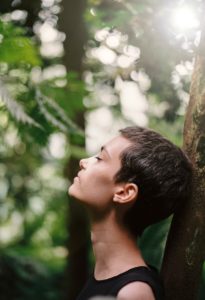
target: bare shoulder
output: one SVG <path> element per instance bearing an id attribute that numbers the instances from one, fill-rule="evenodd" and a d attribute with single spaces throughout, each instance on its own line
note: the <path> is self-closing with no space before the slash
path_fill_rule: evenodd
<path id="1" fill-rule="evenodd" d="M 146 283 L 138 281 L 136 281 L 126 285 L 119 291 L 117 296 L 117 300 L 155 300 L 155 298 L 152 290 L 150 286 Z"/>

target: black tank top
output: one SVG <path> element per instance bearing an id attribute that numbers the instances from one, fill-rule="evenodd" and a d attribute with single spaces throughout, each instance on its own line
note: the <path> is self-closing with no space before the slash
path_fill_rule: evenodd
<path id="1" fill-rule="evenodd" d="M 98 296 L 111 296 L 116 297 L 120 289 L 129 283 L 136 281 L 140 281 L 146 283 L 151 287 L 154 294 L 156 300 L 164 300 L 164 292 L 162 282 L 156 269 L 150 266 L 148 267 L 142 266 L 138 266 L 140 267 L 135 267 L 131 269 L 113 277 L 107 279 L 101 280 L 95 280 L 93 273 L 86 284 L 84 288 L 76 300 L 87 300 L 91 297 Z"/>

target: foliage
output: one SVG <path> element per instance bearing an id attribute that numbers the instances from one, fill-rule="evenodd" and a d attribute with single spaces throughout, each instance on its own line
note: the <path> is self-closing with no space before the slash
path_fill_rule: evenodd
<path id="1" fill-rule="evenodd" d="M 74 85 L 71 77 L 56 78 L 50 82 L 46 80 L 39 80 L 35 82 L 32 77 L 32 72 L 36 72 L 34 67 L 40 67 L 43 63 L 38 53 L 36 44 L 29 38 L 25 36 L 25 30 L 3 21 L 0 21 L 0 33 L 2 37 L 0 52 L 0 59 L 1 63 L 0 68 L 0 90 L 1 110 L 5 110 L 6 107 L 9 112 L 11 120 L 19 130 L 19 133 L 23 139 L 27 138 L 28 140 L 38 142 L 39 144 L 46 145 L 49 135 L 54 132 L 61 131 L 68 135 L 74 133 L 83 137 L 83 132 L 77 127 L 66 112 L 70 112 L 70 116 L 73 117 L 72 111 L 75 107 L 72 94 L 75 90 L 80 87 L 79 92 L 81 98 L 85 91 L 82 83 L 76 79 Z M 53 95 L 54 89 L 58 90 L 58 82 L 65 80 L 69 79 L 69 86 L 61 90 L 61 102 L 52 96 L 49 97 L 42 93 L 41 86 L 46 86 L 47 94 Z M 77 108 L 82 110 L 82 106 L 78 100 Z M 68 102 L 69 93 L 71 96 Z M 40 69 L 37 70 L 41 73 Z"/>
<path id="2" fill-rule="evenodd" d="M 164 4 L 159 1 L 149 2 L 151 1 L 114 1 L 111 3 L 108 1 L 100 1 L 96 2 L 90 1 L 86 15 L 87 20 L 90 21 L 90 40 L 89 44 L 92 49 L 103 45 L 117 54 L 117 59 L 108 67 L 104 62 L 99 72 L 102 81 L 102 69 L 105 70 L 104 74 L 108 85 L 108 75 L 112 87 L 115 83 L 116 76 L 121 76 L 124 80 L 135 81 L 140 85 L 139 79 L 141 70 L 149 76 L 152 85 L 145 91 L 147 96 L 148 103 L 152 106 L 152 102 L 153 96 L 158 98 L 158 106 L 160 103 L 167 104 L 160 118 L 164 118 L 168 122 L 173 123 L 180 115 L 184 115 L 184 103 L 187 102 L 188 90 L 191 72 L 187 70 L 186 75 L 183 75 L 179 68 L 175 69 L 185 62 L 192 61 L 195 47 L 196 31 L 192 30 L 186 36 L 182 33 L 177 33 L 169 22 L 170 16 L 179 4 L 176 0 L 175 4 Z M 140 59 L 135 60 L 132 65 L 120 67 L 117 62 L 122 54 L 128 58 L 126 51 L 126 47 L 123 47 L 122 42 L 118 47 L 110 46 L 108 40 L 111 36 L 116 37 L 119 32 L 124 35 L 124 40 L 127 39 L 127 48 L 130 44 L 140 49 Z M 96 31 L 107 30 L 107 35 L 106 32 L 99 43 L 96 37 Z M 133 69 L 136 70 L 136 74 L 135 79 L 133 79 Z M 175 76 L 177 76 L 178 83 L 175 83 Z M 94 71 L 95 76 L 99 73 Z M 98 22 L 97 27 L 94 21 Z M 197 8 L 200 9 L 200 3 Z"/>
<path id="3" fill-rule="evenodd" d="M 32 66 L 38 66 L 42 64 L 41 60 L 38 53 L 37 49 L 34 43 L 30 38 L 26 37 L 26 30 L 21 27 L 14 26 L 12 23 L 0 20 L 0 33 L 1 39 L 0 56 L 1 60 L 0 61 L 12 65 L 20 65 L 21 63 L 26 64 Z"/>
<path id="4" fill-rule="evenodd" d="M 37 298 L 44 300 L 57 300 L 61 297 L 60 292 L 61 279 L 62 275 L 55 271 L 51 272 L 47 269 L 32 259 L 24 259 L 19 256 L 9 255 L 2 255 L 0 259 L 1 270 L 0 275 L 0 281 L 1 299 L 4 300 L 12 299 L 33 300 Z"/>
<path id="5" fill-rule="evenodd" d="M 67 153 L 69 157 L 69 150 L 66 146 L 73 135 L 81 138 L 85 135 L 72 121 L 74 114 L 71 110 L 82 109 L 82 104 L 73 102 L 71 106 L 68 97 L 78 91 L 80 99 L 85 92 L 84 87 L 80 80 L 74 79 L 70 76 L 56 77 L 52 80 L 44 80 L 41 76 L 44 70 L 43 61 L 40 56 L 36 42 L 27 36 L 24 29 L 2 19 L 0 23 L 1 44 L 0 57 L 0 181 L 0 196 L 1 258 L 0 262 L 1 268 L 1 290 L 1 295 L 8 299 L 59 299 L 60 295 L 60 281 L 64 269 L 67 252 L 65 246 L 67 239 L 65 219 L 67 199 L 66 191 L 68 183 L 63 177 L 63 169 Z M 36 81 L 34 72 L 40 73 L 40 77 Z M 59 150 L 53 153 L 52 148 L 54 144 Z M 61 83 L 62 82 L 68 87 L 62 88 Z M 7 287 L 12 282 L 13 286 Z"/>

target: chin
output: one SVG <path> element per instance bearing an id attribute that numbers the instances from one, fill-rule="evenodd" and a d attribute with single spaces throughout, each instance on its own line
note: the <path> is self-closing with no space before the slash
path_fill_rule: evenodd
<path id="1" fill-rule="evenodd" d="M 68 188 L 68 193 L 70 196 L 75 198 L 78 199 L 78 193 L 75 188 L 73 184 Z"/>
<path id="2" fill-rule="evenodd" d="M 68 193 L 70 196 L 74 196 L 74 192 L 73 194 L 74 190 L 73 192 L 74 187 L 73 189 L 73 183 L 68 189 Z"/>

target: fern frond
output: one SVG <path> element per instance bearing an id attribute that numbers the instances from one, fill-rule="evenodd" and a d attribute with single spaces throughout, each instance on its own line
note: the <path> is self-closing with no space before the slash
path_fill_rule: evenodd
<path id="1" fill-rule="evenodd" d="M 67 116 L 62 108 L 51 98 L 42 94 L 40 90 L 36 90 L 36 98 L 39 105 L 39 107 L 41 111 L 47 120 L 50 121 L 53 125 L 66 132 L 71 131 L 71 130 L 75 131 L 80 135 L 84 136 L 84 134 L 82 130 Z M 46 105 L 55 112 L 55 115 L 57 115 L 58 119 L 52 114 L 47 109 Z"/>
<path id="2" fill-rule="evenodd" d="M 39 124 L 26 113 L 22 105 L 15 100 L 11 97 L 8 90 L 2 80 L 0 80 L 0 99 L 4 104 L 7 108 L 10 113 L 18 122 L 23 122 L 21 123 L 27 124 L 43 129 L 41 125 Z"/>
<path id="3" fill-rule="evenodd" d="M 39 106 L 39 109 L 42 114 L 48 122 L 49 122 L 54 126 L 67 133 L 67 131 L 68 131 L 66 126 L 61 122 L 54 117 L 47 109 L 44 104 L 42 100 L 42 98 L 37 97 L 36 99 Z"/>

